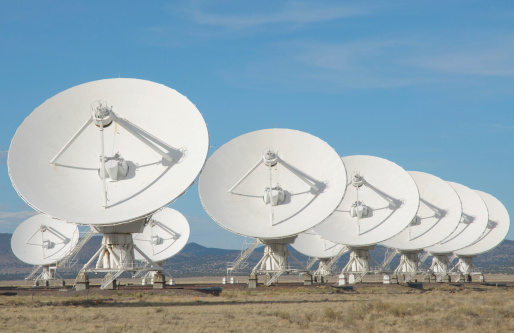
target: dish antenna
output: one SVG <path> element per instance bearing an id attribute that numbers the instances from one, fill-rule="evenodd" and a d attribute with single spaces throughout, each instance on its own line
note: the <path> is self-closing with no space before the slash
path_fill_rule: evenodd
<path id="1" fill-rule="evenodd" d="M 341 284 L 346 284 L 346 275 L 349 274 L 349 283 L 358 283 L 370 270 L 370 260 L 373 260 L 369 253 L 377 244 L 398 234 L 412 221 L 419 207 L 419 194 L 416 184 L 410 175 L 398 165 L 385 159 L 373 156 L 355 155 L 342 158 L 346 168 L 348 181 L 346 185 L 346 193 L 340 205 L 328 219 L 314 228 L 319 235 L 333 242 L 348 245 L 351 251 L 350 261 L 343 269 L 340 279 Z"/>
<path id="2" fill-rule="evenodd" d="M 41 279 L 47 286 L 49 281 L 57 278 L 56 268 L 58 262 L 74 249 L 79 239 L 79 231 L 77 226 L 60 220 L 50 218 L 42 214 L 38 214 L 22 222 L 15 230 L 11 239 L 11 247 L 14 254 L 23 262 L 36 266 L 32 273 L 28 278 L 33 278 L 41 268 L 42 272 L 35 278 L 36 286 Z"/>
<path id="3" fill-rule="evenodd" d="M 498 199 L 487 193 L 475 190 L 475 192 L 479 195 L 486 205 L 488 210 L 488 222 L 485 230 L 477 241 L 467 247 L 454 251 L 454 255 L 459 259 L 457 266 L 461 274 L 465 276 L 468 281 L 471 282 L 470 276 L 472 273 L 474 268 L 473 263 L 473 258 L 479 254 L 490 251 L 499 245 L 504 240 L 508 233 L 510 226 L 510 218 L 507 210 L 503 204 Z"/>
<path id="4" fill-rule="evenodd" d="M 332 242 L 323 238 L 313 230 L 311 229 L 299 234 L 291 246 L 299 252 L 307 256 L 315 258 L 308 265 L 306 268 L 309 269 L 314 265 L 315 261 L 319 260 L 319 264 L 318 269 L 314 272 L 313 276 L 322 280 L 325 276 L 334 275 L 332 270 L 335 264 L 343 254 L 349 251 L 348 247 L 344 245 Z"/>
<path id="5" fill-rule="evenodd" d="M 133 79 L 107 79 L 83 84 L 64 91 L 48 100 L 32 112 L 18 129 L 12 141 L 8 157 L 9 172 L 14 187 L 26 202 L 37 210 L 50 216 L 82 225 L 91 225 L 100 233 L 104 233 L 104 245 L 114 250 L 110 255 L 109 266 L 102 265 L 106 271 L 118 274 L 124 270 L 135 271 L 131 233 L 140 233 L 148 217 L 180 196 L 192 185 L 202 168 L 207 157 L 209 142 L 207 127 L 202 116 L 188 99 L 174 90 L 162 85 L 148 81 Z"/>
<path id="6" fill-rule="evenodd" d="M 203 167 L 207 156 L 209 141 L 207 128 L 203 117 L 188 99 L 171 88 L 153 82 L 134 79 L 107 79 L 83 84 L 64 91 L 49 99 L 30 114 L 18 129 L 12 141 L 8 156 L 9 172 L 13 185 L 20 195 L 30 206 L 50 216 L 82 225 L 110 225 L 137 220 L 147 216 L 172 202 L 190 187 Z"/>
<path id="7" fill-rule="evenodd" d="M 161 270 L 150 271 L 142 278 L 145 285 L 149 280 L 154 281 L 155 275 L 164 270 L 163 266 L 166 260 L 179 253 L 186 245 L 190 235 L 190 228 L 187 219 L 179 212 L 170 208 L 166 208 L 153 215 L 151 219 L 146 223 L 141 233 L 133 234 L 133 243 L 145 254 L 145 258 L 138 252 L 135 253 L 135 259 L 141 261 L 146 261 L 147 264 L 161 267 Z M 148 262 L 146 258 L 151 259 Z"/>
<path id="8" fill-rule="evenodd" d="M 479 239 L 486 229 L 488 222 L 488 210 L 486 205 L 479 195 L 474 191 L 463 185 L 457 183 L 447 182 L 452 186 L 459 196 L 462 204 L 462 215 L 459 223 L 456 229 L 447 237 L 436 245 L 425 248 L 425 251 L 429 252 L 433 257 L 432 264 L 429 270 L 437 276 L 436 281 L 440 282 L 444 277 L 448 276 L 449 270 L 448 271 L 449 260 L 448 256 L 452 253 L 470 245 Z"/>
<path id="9" fill-rule="evenodd" d="M 409 175 L 413 178 L 418 188 L 420 197 L 420 204 L 416 215 L 410 224 L 402 231 L 397 235 L 381 243 L 381 244 L 390 248 L 395 249 L 393 253 L 387 257 L 387 261 L 382 266 L 387 266 L 397 253 L 401 254 L 400 265 L 394 270 L 394 275 L 403 274 L 407 274 L 406 281 L 409 281 L 414 275 L 418 273 L 419 262 L 418 255 L 422 253 L 424 248 L 431 246 L 440 242 L 450 235 L 457 227 L 460 221 L 462 212 L 462 205 L 459 197 L 456 191 L 445 181 L 433 175 L 427 173 L 412 171 L 408 171 Z"/>
<path id="10" fill-rule="evenodd" d="M 289 269 L 289 252 L 286 244 L 291 244 L 299 233 L 311 228 L 328 217 L 339 204 L 345 192 L 346 174 L 343 163 L 333 148 L 319 138 L 303 132 L 287 129 L 266 129 L 245 134 L 234 139 L 219 148 L 208 160 L 199 180 L 199 194 L 204 208 L 214 221 L 230 231 L 242 235 L 257 238 L 266 245 L 264 256 L 254 268 L 253 273 L 271 273 L 275 274 L 266 282 L 270 285 L 283 273 Z"/>

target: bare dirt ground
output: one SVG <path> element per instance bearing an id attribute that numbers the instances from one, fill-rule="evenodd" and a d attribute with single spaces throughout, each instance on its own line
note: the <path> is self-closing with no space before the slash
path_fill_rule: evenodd
<path id="1" fill-rule="evenodd" d="M 160 290 L 130 284 L 135 280 L 122 280 L 120 290 L 101 290 L 96 287 L 78 292 L 69 288 L 30 288 L 30 282 L 24 286 L 10 281 L 1 283 L 0 294 L 0 332 L 242 332 L 372 332 L 445 332 L 449 331 L 484 332 L 514 332 L 514 278 L 510 276 L 484 276 L 489 285 L 478 283 L 424 284 L 421 290 L 403 284 L 385 285 L 368 281 L 354 286 L 353 291 L 332 287 L 335 277 L 330 283 L 304 287 L 297 275 L 284 278 L 278 286 L 247 289 L 245 277 L 236 278 L 242 283 L 231 285 L 221 285 L 221 278 L 199 278 L 177 279 L 177 285 Z M 224 288 L 220 296 L 202 293 L 197 288 L 219 286 Z M 100 282 L 92 279 L 92 284 Z"/>

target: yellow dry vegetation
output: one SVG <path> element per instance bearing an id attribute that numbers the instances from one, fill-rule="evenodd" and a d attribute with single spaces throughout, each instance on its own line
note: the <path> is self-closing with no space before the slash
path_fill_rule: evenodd
<path id="1" fill-rule="evenodd" d="M 219 297 L 190 294 L 159 294 L 136 292 L 130 294 L 113 291 L 111 295 L 97 295 L 93 289 L 88 295 L 68 293 L 69 297 L 55 296 L 24 296 L 0 297 L 0 332 L 234 332 L 445 332 L 454 331 L 477 332 L 514 332 L 514 288 L 481 286 L 472 284 L 459 287 L 443 285 L 423 290 L 409 289 L 405 287 L 390 288 L 377 285 L 359 288 L 354 291 L 341 291 L 325 286 L 314 288 L 272 288 L 264 290 L 249 290 L 239 289 L 225 290 Z"/>

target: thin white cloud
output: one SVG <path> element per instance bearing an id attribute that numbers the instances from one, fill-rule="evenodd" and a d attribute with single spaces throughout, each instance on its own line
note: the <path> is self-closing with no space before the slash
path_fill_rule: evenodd
<path id="1" fill-rule="evenodd" d="M 345 71 L 354 69 L 364 62 L 369 59 L 379 60 L 379 57 L 402 44 L 400 41 L 392 40 L 369 40 L 367 41 L 362 41 L 337 44 L 329 44 L 310 42 L 298 43 L 293 43 L 285 47 L 294 47 L 296 44 L 297 54 L 296 58 L 299 62 L 309 66 Z"/>
<path id="2" fill-rule="evenodd" d="M 310 40 L 299 40 L 269 45 L 263 52 L 274 56 L 257 58 L 238 73 L 224 73 L 224 78 L 229 79 L 232 75 L 234 82 L 240 84 L 240 80 L 234 76 L 246 77 L 248 82 L 259 82 L 268 89 L 288 89 L 294 91 L 312 90 L 330 92 L 358 89 L 384 89 L 415 86 L 436 86 L 441 83 L 450 84 L 457 86 L 483 87 L 485 83 L 482 77 L 499 78 L 508 78 L 514 76 L 514 39 L 512 35 L 500 35 L 488 30 L 475 37 L 474 33 L 468 38 L 462 38 L 458 45 L 451 42 L 463 34 L 456 33 L 452 36 L 442 40 L 424 38 L 419 34 L 412 33 L 401 37 L 390 38 L 386 37 L 335 42 L 322 42 Z M 487 86 L 479 91 L 485 94 L 498 94 L 501 87 L 496 87 L 494 91 L 486 91 Z"/>
<path id="3" fill-rule="evenodd" d="M 192 14 L 194 19 L 198 24 L 215 26 L 220 26 L 233 29 L 241 29 L 263 25 L 288 23 L 291 24 L 302 24 L 320 22 L 324 22 L 347 17 L 361 16 L 369 14 L 369 10 L 363 7 L 357 7 L 336 5 L 328 6 L 318 5 L 314 3 L 298 2 L 286 2 L 281 10 L 264 14 L 249 14 L 227 15 L 216 14 L 207 12 L 201 9 L 194 10 Z"/>
<path id="4" fill-rule="evenodd" d="M 16 227 L 22 222 L 32 216 L 36 215 L 38 213 L 34 211 L 28 211 L 8 212 L 4 212 L 0 211 L 0 232 L 13 232 Z"/>
<path id="5" fill-rule="evenodd" d="M 514 130 L 514 125 L 506 125 L 498 124 L 495 124 L 491 125 L 492 127 L 500 129 Z"/>
<path id="6" fill-rule="evenodd" d="M 498 77 L 509 77 L 514 76 L 514 44 L 514 35 L 510 34 L 502 35 L 498 34 L 493 31 L 486 32 L 484 31 L 471 36 L 468 34 L 457 34 L 451 37 L 447 37 L 441 41 L 430 40 L 427 47 L 420 48 L 415 56 L 403 58 L 401 61 L 406 65 L 412 66 L 432 71 L 457 75 L 468 75 Z M 448 40 L 455 42 L 449 44 Z M 456 39 L 460 42 L 455 43 Z"/>
<path id="7" fill-rule="evenodd" d="M 170 20 L 165 22 L 155 22 L 155 25 L 140 29 L 133 33 L 136 38 L 145 43 L 161 47 L 172 48 L 179 48 L 212 40 L 247 36 L 248 34 L 259 33 L 265 31 L 275 34 L 286 34 L 313 23 L 324 23 L 340 19 L 370 15 L 376 10 L 376 5 L 372 7 L 368 5 L 342 5 L 338 3 L 289 1 L 264 4 L 259 3 L 255 4 L 228 0 L 225 5 L 217 4 L 207 1 L 195 1 L 180 5 L 165 5 L 163 9 L 169 12 Z"/>
<path id="8" fill-rule="evenodd" d="M 262 61 L 258 60 L 246 67 L 243 74 L 239 74 L 251 78 L 247 81 L 266 81 L 266 85 L 272 89 L 276 86 L 293 90 L 318 90 L 332 92 L 351 89 L 382 89 L 402 87 L 426 83 L 427 78 L 414 76 L 407 68 L 399 66 L 396 62 L 398 55 L 412 46 L 403 41 L 394 39 L 378 39 L 374 40 L 365 40 L 340 43 L 325 43 L 313 41 L 297 41 L 274 44 L 268 52 L 277 55 Z"/>
<path id="9" fill-rule="evenodd" d="M 484 76 L 514 76 L 514 60 L 512 56 L 503 51 L 496 52 L 492 51 L 481 52 L 475 50 L 471 50 L 466 52 L 435 55 L 421 57 L 408 61 L 412 64 L 416 66 L 447 73 Z"/>

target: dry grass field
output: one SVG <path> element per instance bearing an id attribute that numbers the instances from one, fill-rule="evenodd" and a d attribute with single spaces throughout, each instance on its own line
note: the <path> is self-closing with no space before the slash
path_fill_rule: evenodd
<path id="1" fill-rule="evenodd" d="M 459 285 L 437 284 L 425 285 L 423 290 L 413 289 L 403 285 L 365 284 L 356 285 L 353 291 L 338 290 L 328 285 L 309 287 L 283 284 L 276 287 L 260 287 L 255 290 L 246 289 L 244 285 L 225 286 L 225 290 L 218 297 L 201 293 L 190 288 L 177 286 L 163 290 L 143 289 L 123 289 L 111 291 L 102 291 L 94 288 L 87 291 L 47 291 L 18 288 L 15 296 L 0 295 L 0 332 L 228 332 L 418 332 L 447 332 L 454 331 L 479 332 L 514 332 L 514 287 L 485 286 L 477 283 Z"/>

